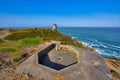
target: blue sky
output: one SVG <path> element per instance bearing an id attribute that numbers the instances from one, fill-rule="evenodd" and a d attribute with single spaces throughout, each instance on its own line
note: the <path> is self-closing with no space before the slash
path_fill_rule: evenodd
<path id="1" fill-rule="evenodd" d="M 120 27 L 120 0 L 0 0 L 0 27 L 19 27 L 30 26 L 28 27 L 35 26 L 44 26 L 42 27 L 50 26 L 54 23 L 58 24 L 58 26 L 62 26 L 81 27 Z"/>

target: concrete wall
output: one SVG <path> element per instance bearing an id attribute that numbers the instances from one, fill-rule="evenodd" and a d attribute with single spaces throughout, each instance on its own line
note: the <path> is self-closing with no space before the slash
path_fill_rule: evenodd
<path id="1" fill-rule="evenodd" d="M 56 45 L 54 44 L 50 44 L 50 45 L 42 50 L 38 53 L 38 62 L 40 63 L 43 57 L 49 53 L 49 51 L 50 51 L 54 48 L 55 48 Z"/>

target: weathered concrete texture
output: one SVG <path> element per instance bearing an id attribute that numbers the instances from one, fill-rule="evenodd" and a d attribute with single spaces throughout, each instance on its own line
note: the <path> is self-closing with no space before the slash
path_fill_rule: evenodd
<path id="1" fill-rule="evenodd" d="M 45 52 L 46 54 L 46 49 L 47 51 L 51 50 L 50 54 L 49 55 L 53 54 L 54 50 L 51 49 L 51 47 L 54 48 L 53 46 L 49 45 L 49 46 L 41 51 L 42 53 L 39 52 L 33 55 L 28 59 L 21 64 L 17 67 L 16 72 L 20 73 L 21 72 L 27 73 L 37 77 L 40 78 L 42 78 L 46 80 L 111 80 L 111 75 L 110 71 L 104 62 L 104 60 L 102 58 L 97 52 L 93 51 L 89 51 L 72 46 L 67 46 L 67 48 L 71 49 L 75 54 L 76 52 L 77 58 L 77 63 L 64 68 L 65 69 L 56 70 L 48 67 L 41 64 L 39 64 L 41 60 L 38 59 L 43 57 L 44 57 Z M 56 57 L 52 58 L 53 59 L 58 56 L 58 57 L 61 56 L 62 58 L 62 55 L 57 55 L 58 53 L 54 52 L 55 56 Z M 64 63 L 60 63 L 63 64 L 67 64 L 63 62 L 65 61 L 61 61 Z M 40 55 L 38 54 L 42 54 L 42 57 Z M 72 58 L 70 58 L 74 60 L 71 61 L 73 61 L 75 60 Z M 57 64 L 56 60 L 52 60 L 55 61 Z M 66 60 L 64 59 L 66 61 L 67 61 L 67 57 Z M 67 56 L 66 54 L 65 56 Z M 64 56 L 63 58 L 65 58 Z"/>
<path id="2" fill-rule="evenodd" d="M 63 52 L 57 51 L 54 49 L 50 51 L 48 55 L 50 59 L 50 61 L 58 64 L 66 66 L 71 65 L 77 62 L 77 61 L 76 57 L 65 51 Z"/>

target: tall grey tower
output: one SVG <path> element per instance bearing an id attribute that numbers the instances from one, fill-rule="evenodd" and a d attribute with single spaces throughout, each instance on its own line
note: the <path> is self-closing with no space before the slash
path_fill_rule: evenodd
<path id="1" fill-rule="evenodd" d="M 57 24 L 53 24 L 52 27 L 52 31 L 57 31 Z"/>

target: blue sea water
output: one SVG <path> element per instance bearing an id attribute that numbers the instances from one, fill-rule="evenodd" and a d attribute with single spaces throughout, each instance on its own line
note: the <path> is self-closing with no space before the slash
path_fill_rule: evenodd
<path id="1" fill-rule="evenodd" d="M 120 27 L 59 27 L 58 30 L 64 34 L 65 34 L 79 41 L 88 46 L 96 49 L 96 51 L 97 51 L 104 57 L 111 58 L 115 58 L 120 59 Z"/>

